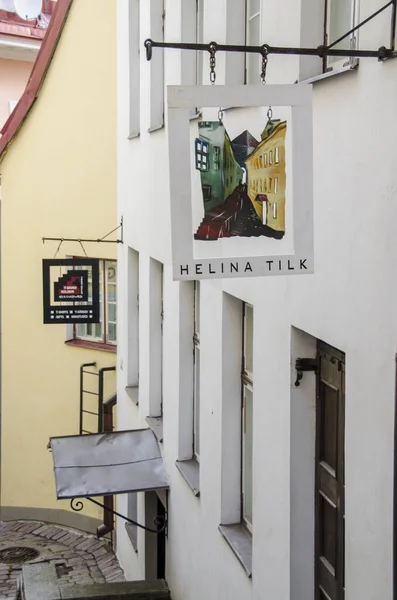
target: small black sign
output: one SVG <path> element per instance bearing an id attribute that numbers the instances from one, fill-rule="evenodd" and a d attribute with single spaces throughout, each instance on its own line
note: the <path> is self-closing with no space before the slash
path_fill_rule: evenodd
<path id="1" fill-rule="evenodd" d="M 75 259 L 43 259 L 43 296 L 44 324 L 69 323 L 98 323 L 100 319 L 99 294 L 99 259 L 77 258 Z M 91 284 L 91 289 L 89 294 L 89 284 Z"/>

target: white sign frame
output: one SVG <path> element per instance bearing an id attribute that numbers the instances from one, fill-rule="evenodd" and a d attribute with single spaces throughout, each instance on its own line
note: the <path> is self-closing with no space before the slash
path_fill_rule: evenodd
<path id="1" fill-rule="evenodd" d="M 313 240 L 313 136 L 312 113 L 312 86 L 308 84 L 292 85 L 223 86 L 168 86 L 168 129 L 173 275 L 174 280 L 210 279 L 301 274 L 310 274 L 314 272 Z M 190 156 L 190 129 L 192 109 L 198 106 L 218 108 L 222 106 L 242 107 L 291 107 L 292 148 L 291 165 L 293 176 L 293 253 L 256 256 L 198 258 L 194 256 L 194 240 L 192 232 L 191 169 Z"/>

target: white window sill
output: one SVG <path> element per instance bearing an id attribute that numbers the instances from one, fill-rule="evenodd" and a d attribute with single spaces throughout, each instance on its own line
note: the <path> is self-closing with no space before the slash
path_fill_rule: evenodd
<path id="1" fill-rule="evenodd" d="M 195 458 L 190 460 L 176 461 L 175 465 L 197 498 L 200 494 L 200 468 L 199 464 Z"/>
<path id="2" fill-rule="evenodd" d="M 198 112 L 190 116 L 189 119 L 191 121 L 197 120 L 201 118 L 202 117 L 202 113 L 203 112 L 199 111 Z"/>
<path id="3" fill-rule="evenodd" d="M 148 130 L 149 133 L 153 133 L 154 132 L 159 131 L 165 128 L 165 124 L 163 122 L 163 124 L 151 127 Z"/>
<path id="4" fill-rule="evenodd" d="M 308 79 L 303 80 L 298 82 L 300 84 L 307 84 L 314 83 L 325 80 L 340 74 L 351 72 L 356 72 L 358 68 L 359 64 L 358 60 L 355 61 L 348 65 L 321 74 Z"/>
<path id="5" fill-rule="evenodd" d="M 126 531 L 134 550 L 137 554 L 138 551 L 137 544 L 137 526 L 134 525 L 130 523 L 125 523 L 125 527 Z"/>
<path id="6" fill-rule="evenodd" d="M 156 437 L 159 443 L 163 443 L 163 418 L 161 417 L 152 417 L 148 416 L 147 418 L 146 416 L 146 421 Z"/>
<path id="7" fill-rule="evenodd" d="M 134 134 L 129 134 L 127 137 L 128 140 L 136 139 L 140 137 L 140 133 L 136 133 Z"/>
<path id="8" fill-rule="evenodd" d="M 127 386 L 126 385 L 125 390 L 128 396 L 132 401 L 134 404 L 138 405 L 139 403 L 139 386 Z"/>
<path id="9" fill-rule="evenodd" d="M 230 525 L 219 525 L 218 529 L 230 547 L 244 569 L 247 576 L 250 578 L 252 577 L 252 536 L 245 526 L 241 523 Z"/>

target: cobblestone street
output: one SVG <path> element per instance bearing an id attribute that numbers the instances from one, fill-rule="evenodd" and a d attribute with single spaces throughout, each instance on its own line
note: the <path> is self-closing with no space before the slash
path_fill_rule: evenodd
<path id="1" fill-rule="evenodd" d="M 26 521 L 0 523 L 0 600 L 8 598 L 15 598 L 18 578 L 21 574 L 23 564 L 51 563 L 55 565 L 58 578 L 60 585 L 118 582 L 124 581 L 124 575 L 112 550 L 106 540 L 98 540 L 95 536 L 81 533 L 71 529 L 38 522 Z M 24 560 L 24 548 L 36 550 L 39 554 L 33 559 Z M 12 553 L 17 547 L 20 558 L 12 559 Z"/>

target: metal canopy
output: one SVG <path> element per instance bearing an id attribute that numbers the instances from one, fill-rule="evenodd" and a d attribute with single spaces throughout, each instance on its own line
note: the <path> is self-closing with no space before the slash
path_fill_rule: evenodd
<path id="1" fill-rule="evenodd" d="M 57 498 L 61 499 L 108 495 L 169 488 L 169 482 L 157 440 L 150 429 L 49 438 L 53 457 Z"/>

